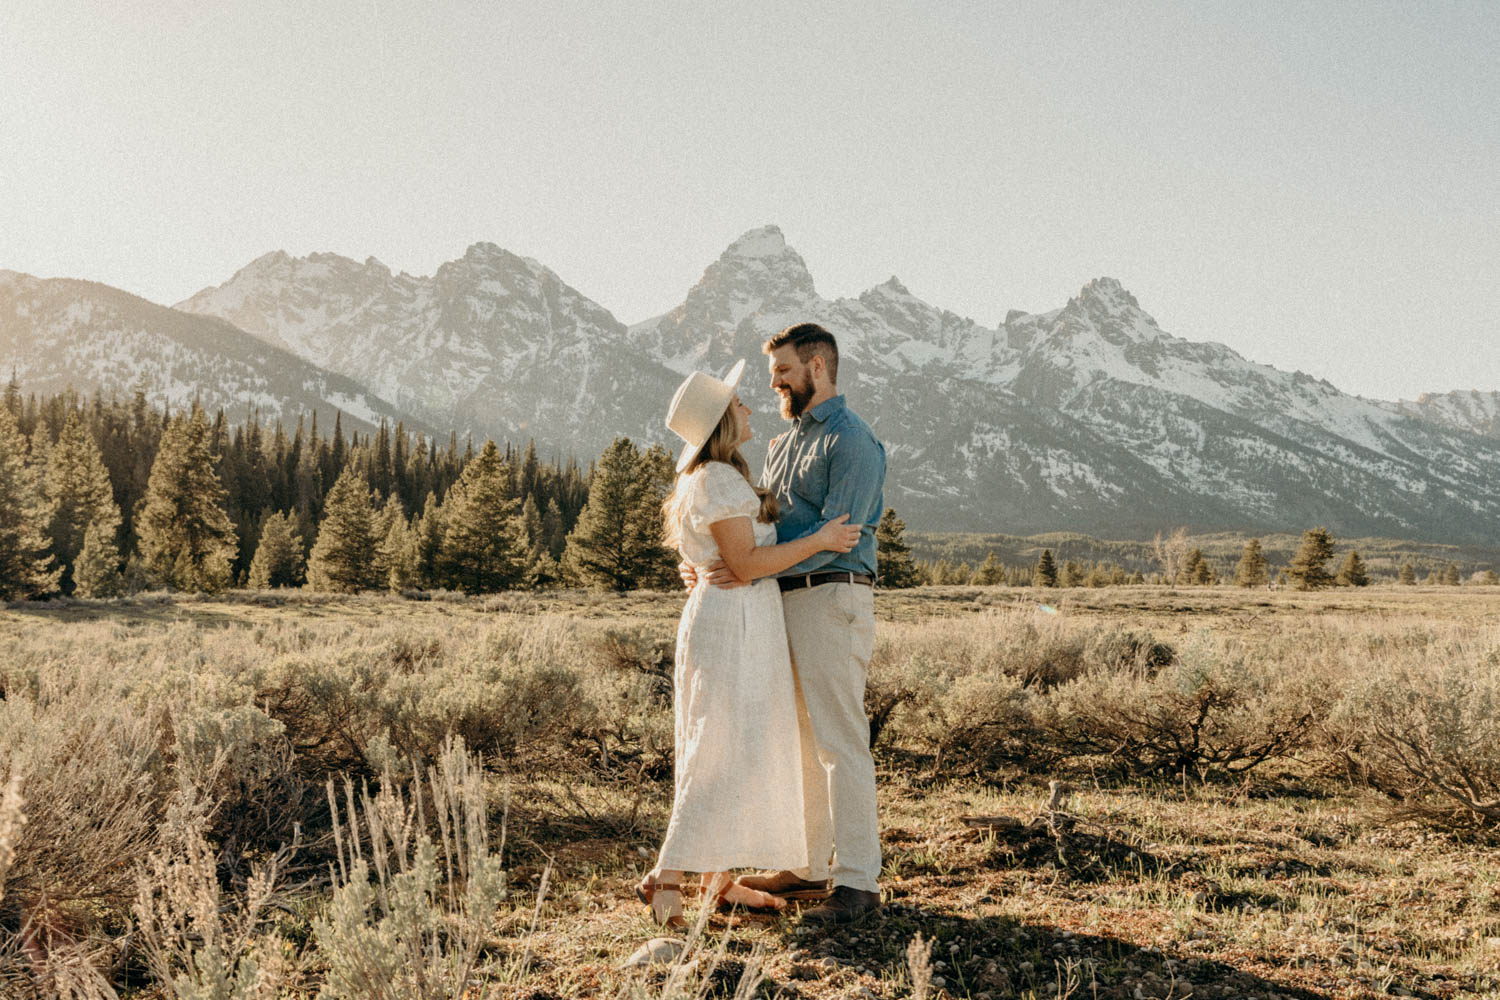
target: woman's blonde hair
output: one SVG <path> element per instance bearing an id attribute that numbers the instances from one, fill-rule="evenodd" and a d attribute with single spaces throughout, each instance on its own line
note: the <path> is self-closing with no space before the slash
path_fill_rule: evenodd
<path id="1" fill-rule="evenodd" d="M 754 484 L 749 467 L 738 446 L 738 424 L 732 403 L 705 443 L 678 476 L 674 488 L 663 504 L 665 544 L 673 548 L 680 547 L 683 521 L 688 501 L 687 479 L 703 465 L 712 461 L 724 462 L 737 469 L 760 499 L 760 509 L 756 519 L 762 523 L 774 523 L 779 517 L 779 505 L 773 493 Z"/>

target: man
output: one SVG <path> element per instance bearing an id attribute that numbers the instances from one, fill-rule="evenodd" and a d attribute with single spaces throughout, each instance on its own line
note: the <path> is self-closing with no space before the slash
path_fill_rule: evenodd
<path id="1" fill-rule="evenodd" d="M 809 863 L 808 870 L 740 877 L 740 884 L 791 899 L 823 899 L 802 915 L 805 922 L 845 924 L 880 906 L 878 879 L 881 862 L 877 824 L 875 778 L 864 699 L 866 673 L 874 642 L 873 587 L 876 570 L 875 529 L 883 509 L 884 449 L 869 427 L 849 409 L 836 387 L 839 353 L 834 335 L 815 323 L 789 326 L 762 346 L 769 358 L 770 386 L 779 395 L 781 415 L 795 425 L 771 442 L 761 482 L 780 501 L 779 543 L 809 535 L 830 519 L 844 513 L 867 529 L 856 547 L 848 553 L 822 552 L 779 575 L 797 694 Z M 714 586 L 740 584 L 726 568 L 715 566 L 708 577 Z"/>

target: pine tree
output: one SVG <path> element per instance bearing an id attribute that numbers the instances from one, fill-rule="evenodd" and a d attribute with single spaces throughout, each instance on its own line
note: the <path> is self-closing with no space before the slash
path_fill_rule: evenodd
<path id="1" fill-rule="evenodd" d="M 480 453 L 466 465 L 457 483 L 450 489 L 444 505 L 446 525 L 440 552 L 440 570 L 449 584 L 468 593 L 488 593 L 513 587 L 521 581 L 525 564 L 522 537 L 523 526 L 517 513 L 518 504 L 508 496 L 508 471 L 493 441 L 486 441 Z"/>
<path id="2" fill-rule="evenodd" d="M 40 596 L 52 592 L 58 585 L 60 571 L 51 568 L 51 558 L 48 554 L 49 543 L 44 531 L 50 515 L 34 469 L 27 463 L 27 444 L 8 405 L 0 408 L 0 599 L 10 600 Z"/>
<path id="3" fill-rule="evenodd" d="M 1038 587 L 1058 587 L 1058 575 L 1056 565 L 1050 549 L 1044 549 L 1037 562 L 1033 572 L 1032 585 Z"/>
<path id="4" fill-rule="evenodd" d="M 1269 578 L 1267 561 L 1264 556 L 1260 540 L 1253 538 L 1245 543 L 1235 571 L 1234 584 L 1242 588 L 1250 588 L 1264 586 Z"/>
<path id="5" fill-rule="evenodd" d="M 1058 577 L 1058 587 L 1071 588 L 1080 586 L 1083 581 L 1083 576 L 1078 565 L 1073 560 L 1066 560 Z"/>
<path id="6" fill-rule="evenodd" d="M 1357 551 L 1351 551 L 1342 565 L 1336 577 L 1336 582 L 1339 586 L 1366 587 L 1370 582 L 1363 563 Z"/>
<path id="7" fill-rule="evenodd" d="M 671 482 L 672 462 L 664 451 L 658 459 L 640 453 L 627 437 L 617 438 L 599 459 L 584 507 L 572 532 L 567 536 L 564 569 L 587 585 L 619 591 L 664 583 L 675 574 L 676 555 L 662 544 L 661 506 Z"/>
<path id="8" fill-rule="evenodd" d="M 1326 564 L 1333 554 L 1333 541 L 1327 529 L 1321 527 L 1305 531 L 1300 547 L 1285 571 L 1297 590 L 1317 589 L 1328 586 L 1333 582 L 1333 577 L 1326 571 Z"/>
<path id="9" fill-rule="evenodd" d="M 136 520 L 142 568 L 151 585 L 184 591 L 219 591 L 231 583 L 231 565 L 238 549 L 234 529 L 224 508 L 226 493 L 214 469 L 215 463 L 210 444 L 212 430 L 202 409 L 195 406 L 189 416 L 172 417 L 163 435 Z"/>
<path id="10" fill-rule="evenodd" d="M 541 532 L 545 549 L 555 562 L 562 556 L 566 542 L 567 530 L 564 524 L 561 511 L 555 498 L 549 498 L 543 513 Z"/>
<path id="11" fill-rule="evenodd" d="M 534 554 L 546 547 L 542 535 L 542 518 L 534 496 L 525 493 L 525 499 L 521 508 L 521 516 L 523 527 L 522 540 L 529 554 Z"/>
<path id="12" fill-rule="evenodd" d="M 1207 569 L 1201 548 L 1194 547 L 1187 554 L 1181 566 L 1177 582 L 1181 585 L 1200 585 L 1207 582 Z"/>
<path id="13" fill-rule="evenodd" d="M 0 405 L 11 413 L 12 417 L 17 421 L 21 418 L 23 410 L 20 387 L 14 367 L 12 367 L 10 378 L 4 391 L 3 400 Z"/>
<path id="14" fill-rule="evenodd" d="M 372 520 L 372 536 L 375 540 L 374 575 L 379 579 L 381 588 L 388 588 L 392 568 L 389 558 L 391 548 L 386 544 L 393 528 L 397 522 L 405 523 L 404 512 L 393 493 L 376 511 Z"/>
<path id="15" fill-rule="evenodd" d="M 920 580 L 908 546 L 904 539 L 905 524 L 897 515 L 893 508 L 887 508 L 882 515 L 875 532 L 877 552 L 877 582 L 882 589 L 903 589 L 917 586 Z"/>
<path id="16" fill-rule="evenodd" d="M 540 590 L 548 590 L 562 585 L 565 575 L 561 564 L 550 556 L 546 551 L 542 550 L 536 554 L 526 568 L 525 581 L 527 589 Z"/>
<path id="17" fill-rule="evenodd" d="M 519 493 L 523 498 L 533 499 L 537 486 L 540 468 L 534 440 L 529 440 L 521 465 L 519 481 Z"/>
<path id="18" fill-rule="evenodd" d="M 121 558 L 114 541 L 114 531 L 104 520 L 96 520 L 88 525 L 85 531 L 84 541 L 73 567 L 74 592 L 80 596 L 90 598 L 104 598 L 120 596 L 125 591 L 125 582 L 121 572 Z"/>
<path id="19" fill-rule="evenodd" d="M 385 584 L 376 569 L 376 540 L 374 533 L 374 511 L 370 491 L 364 478 L 351 463 L 338 478 L 324 502 L 324 516 L 308 561 L 307 573 L 309 585 L 316 590 L 351 592 L 383 588 Z"/>
<path id="20" fill-rule="evenodd" d="M 108 473 L 97 444 L 85 425 L 80 412 L 75 410 L 69 413 L 57 443 L 50 448 L 42 478 L 44 492 L 52 508 L 49 533 L 52 543 L 51 552 L 62 571 L 61 586 L 64 593 L 73 592 L 73 565 L 82 550 L 88 528 L 96 523 L 109 535 L 111 548 L 120 519 Z"/>
<path id="21" fill-rule="evenodd" d="M 1487 586 L 1492 586 L 1500 584 L 1500 578 L 1492 568 L 1484 572 L 1479 582 Z"/>
<path id="22" fill-rule="evenodd" d="M 987 554 L 985 561 L 975 570 L 972 582 L 977 585 L 988 586 L 995 586 L 1005 582 L 1005 568 L 997 559 L 995 553 L 992 551 Z"/>
<path id="23" fill-rule="evenodd" d="M 1442 584 L 1450 586 L 1456 586 L 1460 585 L 1461 581 L 1460 571 L 1455 563 L 1450 562 L 1445 569 L 1442 578 Z"/>
<path id="24" fill-rule="evenodd" d="M 392 518 L 384 538 L 380 545 L 380 561 L 386 568 L 387 587 L 397 592 L 421 586 L 418 562 L 417 536 L 412 526 L 404 517 L 397 516 Z"/>
<path id="25" fill-rule="evenodd" d="M 415 559 L 416 586 L 431 588 L 439 586 L 441 574 L 439 564 L 445 524 L 444 513 L 434 491 L 428 491 L 421 515 L 413 523 Z"/>
<path id="26" fill-rule="evenodd" d="M 273 512 L 264 520 L 257 545 L 249 570 L 248 585 L 254 589 L 265 589 L 301 586 L 306 571 L 303 540 L 293 516 L 282 512 Z"/>
<path id="27" fill-rule="evenodd" d="M 1416 573 L 1414 565 L 1408 560 L 1401 565 L 1398 575 L 1398 584 L 1409 586 L 1416 584 Z"/>

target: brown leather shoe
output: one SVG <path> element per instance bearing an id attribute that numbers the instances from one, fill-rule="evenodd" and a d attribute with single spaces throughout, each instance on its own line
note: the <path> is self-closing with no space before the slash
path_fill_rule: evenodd
<path id="1" fill-rule="evenodd" d="M 860 890 L 847 886 L 836 886 L 826 901 L 801 913 L 802 923 L 818 925 L 831 925 L 852 923 L 868 914 L 878 911 L 881 905 L 880 893 Z"/>
<path id="2" fill-rule="evenodd" d="M 831 880 L 804 880 L 788 870 L 741 876 L 735 880 L 740 886 L 771 894 L 790 901 L 816 901 L 828 899 L 832 891 Z"/>

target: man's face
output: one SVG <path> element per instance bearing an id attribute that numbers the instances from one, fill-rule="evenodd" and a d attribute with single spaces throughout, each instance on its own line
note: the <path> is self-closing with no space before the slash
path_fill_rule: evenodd
<path id="1" fill-rule="evenodd" d="M 810 365 L 801 361 L 793 345 L 785 345 L 774 350 L 769 356 L 770 386 L 780 399 L 780 412 L 784 419 L 794 419 L 802 414 L 815 393 Z"/>

